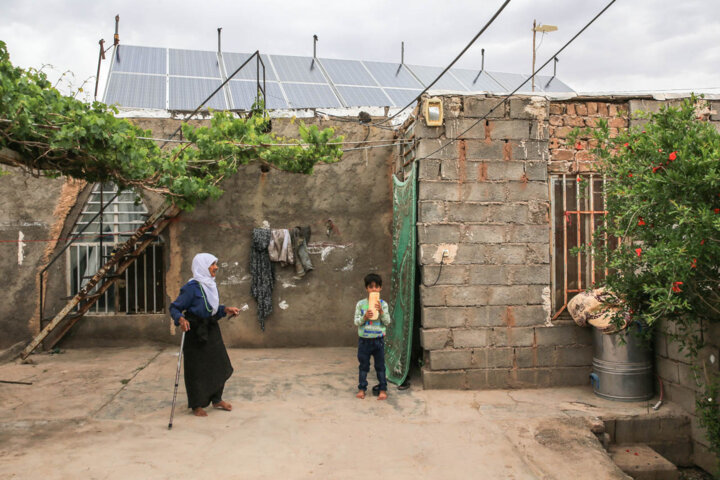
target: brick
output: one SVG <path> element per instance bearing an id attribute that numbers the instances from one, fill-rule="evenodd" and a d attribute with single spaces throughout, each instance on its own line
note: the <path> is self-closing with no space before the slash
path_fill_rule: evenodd
<path id="1" fill-rule="evenodd" d="M 587 107 L 587 114 L 590 115 L 597 115 L 598 110 L 598 106 L 597 102 L 588 102 L 586 103 Z"/>
<path id="2" fill-rule="evenodd" d="M 503 326 L 507 325 L 505 318 L 505 312 L 507 307 L 503 306 L 479 306 L 468 309 L 467 324 L 468 327 L 490 327 Z"/>
<path id="3" fill-rule="evenodd" d="M 445 328 L 460 327 L 466 324 L 466 319 L 470 316 L 467 309 L 463 308 L 443 307 L 423 307 L 421 310 L 421 327 L 430 329 L 435 328 Z"/>
<path id="4" fill-rule="evenodd" d="M 608 122 L 609 126 L 615 128 L 625 128 L 629 125 L 627 119 L 619 117 L 615 117 L 617 118 L 611 118 Z"/>
<path id="5" fill-rule="evenodd" d="M 464 100 L 464 113 L 466 117 L 475 118 L 481 118 L 487 116 L 487 118 L 501 118 L 505 116 L 505 111 L 506 103 L 501 103 L 501 100 L 496 98 L 476 97 L 466 97 Z M 493 109 L 492 113 L 488 113 Z"/>
<path id="6" fill-rule="evenodd" d="M 553 161 L 569 161 L 574 159 L 575 152 L 573 150 L 565 149 L 558 149 L 550 153 Z"/>
<path id="7" fill-rule="evenodd" d="M 459 224 L 428 224 L 426 225 L 418 225 L 417 229 L 418 239 L 418 243 L 423 244 L 458 243 L 460 241 L 462 228 Z"/>
<path id="8" fill-rule="evenodd" d="M 548 177 L 547 168 L 547 163 L 543 161 L 539 161 L 537 162 L 527 162 L 525 169 L 525 175 L 528 180 L 533 181 L 547 181 Z"/>
<path id="9" fill-rule="evenodd" d="M 566 105 L 566 111 L 567 115 L 576 115 L 576 113 L 575 104 L 569 103 L 567 104 Z"/>
<path id="10" fill-rule="evenodd" d="M 506 188 L 506 184 L 502 183 L 473 183 L 463 185 L 462 198 L 463 201 L 478 202 L 502 202 L 506 200 L 507 195 Z"/>
<path id="11" fill-rule="evenodd" d="M 508 306 L 503 313 L 504 321 L 506 325 L 519 327 L 530 326 L 543 325 L 548 317 L 548 313 L 544 309 L 543 305 L 520 305 L 516 306 Z"/>
<path id="12" fill-rule="evenodd" d="M 443 223 L 445 216 L 445 205 L 443 202 L 433 201 L 422 201 L 424 202 L 419 202 L 418 221 L 422 223 Z"/>
<path id="13" fill-rule="evenodd" d="M 436 200 L 459 201 L 461 189 L 457 183 L 453 182 L 421 181 L 423 182 L 419 182 L 418 191 L 418 201 L 431 200 Z"/>
<path id="14" fill-rule="evenodd" d="M 507 192 L 507 201 L 518 201 L 537 200 L 548 201 L 549 195 L 548 184 L 545 182 L 509 182 L 506 184 Z"/>
<path id="15" fill-rule="evenodd" d="M 503 160 L 503 154 L 505 146 L 505 142 L 501 140 L 488 141 L 484 140 L 467 140 L 466 145 L 466 158 L 471 159 L 496 160 Z"/>
<path id="16" fill-rule="evenodd" d="M 455 265 L 431 266 L 426 265 L 421 267 L 421 274 L 425 284 L 434 284 L 439 286 L 444 285 L 462 285 L 466 283 L 468 267 Z"/>
<path id="17" fill-rule="evenodd" d="M 468 270 L 469 276 L 468 281 L 470 285 L 500 285 L 506 283 L 505 266 L 491 265 L 469 265 Z"/>
<path id="18" fill-rule="evenodd" d="M 558 103 L 550 103 L 549 108 L 549 114 L 552 115 L 560 115 L 565 113 L 565 108 L 564 104 Z"/>
<path id="19" fill-rule="evenodd" d="M 540 100 L 533 98 L 511 98 L 509 104 L 509 116 L 514 119 L 528 119 L 547 118 L 549 114 L 549 105 L 546 99 Z"/>
<path id="20" fill-rule="evenodd" d="M 598 104 L 598 115 L 602 117 L 607 117 L 608 115 L 608 104 L 603 102 L 599 103 Z"/>
<path id="21" fill-rule="evenodd" d="M 450 343 L 450 330 L 445 328 L 437 329 L 428 329 L 422 328 L 420 331 L 420 342 L 422 347 L 426 350 L 439 350 L 444 348 Z"/>
<path id="22" fill-rule="evenodd" d="M 668 382 L 679 383 L 679 374 L 678 363 L 663 357 L 656 357 L 656 372 L 664 381 Z"/>
<path id="23" fill-rule="evenodd" d="M 435 350 L 429 352 L 429 365 L 431 370 L 456 370 L 469 368 L 471 365 L 471 350 Z"/>
<path id="24" fill-rule="evenodd" d="M 490 339 L 491 344 L 497 346 L 516 346 L 520 347 L 533 345 L 534 339 L 533 327 L 499 327 L 492 329 L 492 333 Z"/>
<path id="25" fill-rule="evenodd" d="M 488 345 L 488 329 L 480 329 L 477 328 L 473 329 L 452 329 L 452 340 L 454 348 L 469 348 L 484 347 Z"/>
<path id="26" fill-rule="evenodd" d="M 529 284 L 550 285 L 550 265 L 514 265 L 504 267 L 508 274 L 508 279 L 509 283 L 517 285 L 518 284 Z"/>
<path id="27" fill-rule="evenodd" d="M 571 116 L 565 116 L 563 119 L 563 124 L 572 127 L 584 127 L 585 125 L 585 118 L 583 117 Z"/>
<path id="28" fill-rule="evenodd" d="M 421 301 L 424 306 L 445 306 L 445 298 L 446 294 L 445 289 L 448 287 L 429 287 L 421 286 L 420 291 Z M 423 323 L 424 326 L 430 326 Z"/>
<path id="29" fill-rule="evenodd" d="M 584 116 L 588 114 L 588 109 L 586 104 L 582 103 L 579 103 L 575 104 L 575 110 L 576 114 L 580 116 Z"/>
<path id="30" fill-rule="evenodd" d="M 418 161 L 419 167 L 418 173 L 418 177 L 421 181 L 424 180 L 436 180 L 440 178 L 440 160 L 426 158 Z"/>
<path id="31" fill-rule="evenodd" d="M 426 367 L 425 366 L 422 370 L 423 389 L 452 389 L 457 390 L 466 388 L 465 377 L 465 372 L 461 371 L 433 371 Z"/>
<path id="32" fill-rule="evenodd" d="M 562 126 L 564 123 L 563 119 L 564 117 L 562 116 L 557 115 L 553 116 L 549 116 L 549 125 L 554 126 Z"/>
<path id="33" fill-rule="evenodd" d="M 448 290 L 446 300 L 448 306 L 471 306 L 486 305 L 488 302 L 488 290 L 486 287 L 478 286 L 458 286 L 456 287 L 448 287 Z"/>

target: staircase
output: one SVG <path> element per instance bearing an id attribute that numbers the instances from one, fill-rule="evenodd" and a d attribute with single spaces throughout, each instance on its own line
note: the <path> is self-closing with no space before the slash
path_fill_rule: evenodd
<path id="1" fill-rule="evenodd" d="M 25 348 L 20 354 L 20 358 L 25 359 L 45 340 L 48 335 L 58 329 L 57 334 L 49 342 L 47 347 L 52 348 L 92 306 L 122 275 L 128 267 L 132 265 L 144 251 L 161 233 L 180 212 L 179 208 L 165 204 L 148 218 L 125 243 L 118 246 L 114 253 L 106 262 L 51 320 Z M 97 287 L 95 293 L 90 293 Z"/>

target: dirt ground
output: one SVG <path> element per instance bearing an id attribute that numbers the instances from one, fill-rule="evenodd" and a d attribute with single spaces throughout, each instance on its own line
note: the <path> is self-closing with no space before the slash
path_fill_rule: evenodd
<path id="1" fill-rule="evenodd" d="M 632 404 L 611 402 L 596 397 L 589 388 L 494 391 L 423 391 L 417 378 L 410 390 L 400 391 L 391 385 L 388 401 L 380 402 L 370 395 L 364 400 L 355 399 L 357 367 L 354 348 L 246 350 L 233 348 L 229 353 L 236 371 L 226 385 L 225 399 L 233 403 L 233 412 L 211 410 L 207 418 L 196 418 L 188 412 L 182 378 L 173 429 L 167 430 L 177 358 L 177 348 L 147 346 L 131 348 L 68 350 L 61 354 L 33 354 L 33 364 L 0 364 L 0 380 L 32 382 L 32 386 L 0 383 L 0 479 L 184 479 L 208 477 L 227 479 L 339 479 L 374 478 L 401 479 L 628 479 L 611 461 L 589 429 L 591 419 L 610 414 L 644 414 L 648 408 L 647 402 Z"/>

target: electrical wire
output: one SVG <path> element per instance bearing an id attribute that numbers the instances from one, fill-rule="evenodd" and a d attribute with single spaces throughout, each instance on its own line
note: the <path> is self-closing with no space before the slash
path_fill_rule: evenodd
<path id="1" fill-rule="evenodd" d="M 412 105 L 438 81 L 465 53 L 475 42 L 490 26 L 510 2 L 510 0 L 506 0 L 485 25 L 454 59 L 442 72 L 409 103 L 404 107 L 393 115 L 373 125 L 376 126 L 386 123 L 397 117 L 402 112 Z"/>
<path id="2" fill-rule="evenodd" d="M 505 103 L 519 90 L 529 81 L 535 77 L 546 66 L 602 15 L 608 8 L 614 4 L 617 0 L 613 0 L 605 7 L 554 54 L 530 76 L 526 79 L 511 92 L 502 99 L 497 105 L 459 134 L 437 149 L 424 156 L 414 159 L 417 161 L 428 158 L 456 141 L 495 111 L 499 107 Z"/>

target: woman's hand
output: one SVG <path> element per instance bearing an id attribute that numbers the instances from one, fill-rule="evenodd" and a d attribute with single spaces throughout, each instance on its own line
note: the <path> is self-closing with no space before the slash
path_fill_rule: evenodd
<path id="1" fill-rule="evenodd" d="M 231 316 L 234 316 L 239 314 L 239 308 L 235 307 L 225 307 L 225 311 Z"/>
<path id="2" fill-rule="evenodd" d="M 185 332 L 189 331 L 190 329 L 190 325 L 188 321 L 183 317 L 182 316 L 179 320 L 179 325 L 182 331 Z"/>

